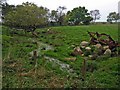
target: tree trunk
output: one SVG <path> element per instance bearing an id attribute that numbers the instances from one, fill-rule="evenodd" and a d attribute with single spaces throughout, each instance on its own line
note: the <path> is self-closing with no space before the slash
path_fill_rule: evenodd
<path id="1" fill-rule="evenodd" d="M 38 37 L 37 33 L 35 31 L 36 27 L 35 27 L 31 29 L 31 31 L 33 35 L 33 36 Z"/>
<path id="2" fill-rule="evenodd" d="M 37 33 L 36 32 L 32 32 L 32 35 L 36 37 L 38 37 Z"/>

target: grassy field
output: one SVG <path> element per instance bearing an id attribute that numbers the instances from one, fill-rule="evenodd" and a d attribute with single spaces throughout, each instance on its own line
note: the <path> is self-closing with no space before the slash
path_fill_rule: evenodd
<path id="1" fill-rule="evenodd" d="M 38 38 L 34 37 L 31 33 L 26 34 L 22 31 L 20 31 L 14 30 L 4 26 L 2 28 L 2 43 L 3 47 L 2 52 L 3 58 L 2 56 L 3 66 L 3 87 L 6 88 L 59 88 L 68 88 L 72 87 L 83 88 L 118 88 L 119 84 L 118 75 L 119 75 L 118 68 L 118 61 L 119 57 L 104 58 L 102 59 L 92 61 L 90 60 L 87 61 L 87 69 L 85 77 L 85 80 L 82 79 L 82 73 L 81 73 L 83 62 L 83 57 L 79 56 L 76 56 L 77 61 L 69 61 L 64 59 L 74 57 L 69 54 L 73 51 L 74 47 L 79 46 L 81 41 L 85 40 L 89 41 L 90 37 L 87 33 L 87 31 L 103 33 L 109 34 L 114 40 L 118 40 L 118 29 L 117 25 L 113 24 L 114 25 L 109 25 L 103 24 L 105 25 L 100 25 L 78 26 L 66 26 L 54 27 L 50 27 L 50 29 L 48 32 L 48 28 L 37 29 L 36 31 L 38 35 Z M 53 50 L 44 50 L 45 48 L 41 49 L 40 54 L 41 54 L 37 59 L 37 68 L 35 65 L 28 54 L 39 47 L 36 44 L 36 42 L 42 42 L 49 45 L 55 49 Z M 50 62 L 44 58 L 44 56 L 48 56 L 57 59 L 63 63 L 70 65 L 70 66 L 74 71 L 72 72 L 77 74 L 75 75 L 71 74 L 64 70 L 61 70 L 59 65 L 53 64 L 53 62 Z M 89 71 L 90 65 L 93 65 L 96 69 L 92 72 Z"/>

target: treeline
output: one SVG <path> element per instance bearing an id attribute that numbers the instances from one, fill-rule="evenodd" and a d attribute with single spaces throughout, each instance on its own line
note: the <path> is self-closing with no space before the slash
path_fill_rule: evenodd
<path id="1" fill-rule="evenodd" d="M 10 5 L 7 3 L 3 3 L 2 6 L 2 20 L 3 24 L 4 24 L 10 27 L 13 27 L 25 29 L 27 31 L 32 31 L 34 32 L 37 27 L 53 26 L 72 25 L 78 25 L 82 24 L 85 25 L 89 25 L 92 21 L 93 23 L 98 19 L 100 19 L 100 15 L 101 17 L 99 10 L 92 10 L 89 12 L 87 11 L 89 10 L 84 7 L 78 6 L 80 7 L 73 8 L 73 10 L 69 11 L 66 14 L 65 11 L 67 8 L 63 6 L 59 6 L 56 10 L 51 10 L 51 12 L 48 8 L 40 6 L 40 7 L 33 3 L 25 2 L 27 3 L 22 3 L 22 5 Z M 113 12 L 109 14 L 107 18 L 108 18 L 107 21 L 110 22 L 114 21 L 114 19 L 117 23 L 117 21 L 120 17 L 118 13 L 114 12 Z"/>
<path id="2" fill-rule="evenodd" d="M 84 7 L 79 7 L 72 9 L 74 10 L 69 11 L 66 13 L 64 12 L 67 8 L 63 6 L 64 7 L 60 6 L 56 9 L 58 10 L 51 10 L 51 11 L 47 8 L 40 6 L 42 7 L 39 7 L 33 3 L 25 2 L 27 3 L 22 3 L 24 4 L 15 6 L 13 5 L 9 5 L 8 3 L 4 3 L 2 6 L 2 17 L 3 21 L 4 21 L 9 18 L 10 20 L 10 16 L 14 16 L 12 17 L 14 20 L 15 15 L 18 20 L 21 15 L 21 17 L 24 17 L 23 19 L 24 19 L 24 25 L 25 23 L 25 19 L 24 18 L 26 18 L 30 18 L 28 19 L 33 21 L 36 18 L 37 19 L 41 19 L 41 22 L 43 22 L 46 21 L 47 24 L 56 25 L 79 25 L 81 23 L 85 24 L 89 24 L 93 19 L 90 15 L 91 14 L 87 12 L 89 11 Z M 15 13 L 18 13 L 16 16 Z M 44 20 L 45 21 L 42 21 L 42 19 Z M 40 13 L 39 14 L 39 15 L 36 14 Z M 34 16 L 38 16 L 36 17 L 34 17 Z M 33 17 L 35 18 L 33 19 Z M 44 17 L 44 19 L 42 18 Z M 21 20 L 22 18 L 20 18 Z"/>

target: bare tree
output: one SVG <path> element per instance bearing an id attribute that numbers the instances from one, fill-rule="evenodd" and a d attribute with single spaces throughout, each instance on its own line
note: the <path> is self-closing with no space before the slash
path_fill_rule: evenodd
<path id="1" fill-rule="evenodd" d="M 94 22 L 98 19 L 100 19 L 100 14 L 99 10 L 95 9 L 97 10 L 91 10 L 90 13 L 91 17 L 92 15 L 93 21 Z"/>
<path id="2" fill-rule="evenodd" d="M 64 16 L 65 14 L 63 11 L 67 9 L 65 6 L 59 6 L 57 10 L 58 12 L 58 22 L 61 26 L 62 25 Z"/>

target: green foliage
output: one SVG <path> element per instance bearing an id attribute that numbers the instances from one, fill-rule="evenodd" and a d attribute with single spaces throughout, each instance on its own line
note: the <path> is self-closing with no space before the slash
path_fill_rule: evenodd
<path id="1" fill-rule="evenodd" d="M 4 16 L 8 14 L 8 12 L 9 12 L 15 9 L 15 6 L 14 5 L 10 5 L 7 3 L 3 3 L 2 6 L 2 18 L 4 21 Z"/>
<path id="2" fill-rule="evenodd" d="M 102 61 L 101 60 L 98 64 L 99 69 L 95 72 L 94 71 L 94 75 L 96 79 L 96 83 L 99 83 L 100 86 L 99 87 L 114 88 L 118 88 L 117 84 L 118 86 L 118 60 L 119 58 L 118 57 L 114 57 L 114 58 L 107 59 L 107 62 L 106 60 Z"/>
<path id="3" fill-rule="evenodd" d="M 85 25 L 89 25 L 91 23 L 89 22 L 93 20 L 93 18 L 89 16 L 87 17 L 85 17 L 83 23 Z"/>
<path id="4" fill-rule="evenodd" d="M 113 21 L 117 22 L 120 18 L 119 13 L 113 12 L 109 13 L 109 15 L 107 17 L 107 22 L 113 22 Z"/>
<path id="5" fill-rule="evenodd" d="M 89 15 L 87 8 L 86 10 L 85 7 L 76 7 L 78 8 L 74 8 L 72 11 L 68 11 L 66 18 L 66 21 L 71 24 L 78 25 L 81 23 L 88 24 L 89 24 L 89 23 L 92 19 Z"/>
<path id="6" fill-rule="evenodd" d="M 5 20 L 4 18 L 5 22 L 5 25 L 8 25 L 10 27 L 18 27 L 20 28 L 29 30 L 30 28 L 31 32 L 33 29 L 33 31 L 37 28 L 35 27 L 42 26 L 43 26 L 47 24 L 47 14 L 48 10 L 45 8 L 36 6 L 35 4 L 26 2 L 26 3 L 21 4 L 23 5 L 16 6 L 16 8 L 5 15 Z"/>
<path id="7" fill-rule="evenodd" d="M 48 28 L 42 29 L 37 29 L 37 32 L 39 36 L 39 38 L 33 38 L 32 40 L 31 36 L 30 35 L 26 36 L 22 36 L 18 34 L 11 34 L 11 29 L 4 27 L 3 28 L 3 33 L 2 38 L 3 36 L 3 43 L 2 41 L 3 47 L 2 51 L 3 57 L 2 56 L 3 64 L 3 73 L 2 71 L 3 77 L 3 87 L 5 88 L 9 87 L 10 88 L 57 88 L 59 87 L 62 88 L 68 87 L 67 88 L 73 87 L 82 88 L 112 88 L 117 88 L 119 83 L 118 78 L 119 73 L 118 72 L 118 68 L 119 62 L 118 64 L 119 57 L 103 58 L 104 59 L 95 60 L 93 61 L 88 59 L 87 62 L 87 68 L 85 81 L 81 80 L 82 75 L 82 71 L 81 70 L 83 66 L 83 58 L 85 57 L 77 56 L 76 55 L 76 60 L 74 61 L 65 60 L 65 58 L 69 58 L 74 57 L 70 54 L 74 49 L 74 47 L 79 46 L 80 42 L 84 40 L 89 41 L 89 36 L 87 33 L 87 31 L 103 33 L 109 34 L 116 41 L 118 37 L 117 33 L 118 33 L 117 25 L 113 24 L 112 25 L 108 25 L 104 24 L 106 25 L 100 25 L 80 26 L 71 26 L 55 27 L 51 27 L 51 30 L 48 33 L 47 29 Z M 35 68 L 35 64 L 29 62 L 33 61 L 29 58 L 28 54 L 32 51 L 38 48 L 35 43 L 33 43 L 33 39 L 38 41 L 46 43 L 54 47 L 54 50 L 45 51 L 44 48 L 41 52 L 42 54 L 41 56 L 37 58 L 37 68 Z M 49 61 L 44 58 L 44 55 L 60 60 L 63 63 L 69 64 L 71 69 L 75 70 L 72 72 L 77 74 L 76 75 L 70 74 L 65 70 L 61 70 L 60 68 L 61 67 L 56 64 Z M 16 31 L 17 33 L 21 33 L 22 35 L 22 31 Z M 91 68 L 93 68 L 93 71 L 91 71 Z M 53 32 L 49 33 L 51 31 Z"/>
<path id="8" fill-rule="evenodd" d="M 87 63 L 86 68 L 87 66 L 87 71 L 92 71 L 93 70 L 94 71 L 98 69 L 98 62 L 97 62 L 94 60 L 90 60 L 86 61 Z"/>
<path id="9" fill-rule="evenodd" d="M 58 59 L 65 63 L 69 64 L 74 70 L 74 72 L 76 72 L 78 76 L 81 76 L 81 68 L 83 65 L 83 58 L 80 56 L 75 57 L 78 59 L 75 61 L 66 61 L 65 58 L 69 57 L 69 58 L 71 57 L 70 52 L 72 52 L 74 48 L 74 47 L 79 46 L 80 42 L 84 40 L 89 41 L 89 36 L 87 32 L 88 31 L 94 32 L 105 33 L 111 35 L 111 37 L 115 40 L 117 40 L 118 36 L 117 34 L 118 32 L 117 25 L 113 24 L 114 25 L 109 25 L 105 24 L 107 25 L 99 25 L 81 26 L 69 26 L 57 27 L 53 27 L 50 29 L 54 32 L 58 31 L 58 33 L 56 34 L 42 34 L 42 30 L 37 30 L 40 34 L 41 35 L 43 35 L 45 39 L 40 39 L 44 42 L 48 42 L 49 45 L 52 41 L 53 42 L 52 45 L 54 45 L 54 43 L 61 43 L 62 45 L 55 46 L 55 50 L 53 51 L 49 51 L 45 52 L 45 56 L 46 55 L 57 58 Z M 81 87 L 85 87 L 88 88 L 88 87 L 92 88 L 101 87 L 99 88 L 112 87 L 116 87 L 118 86 L 114 84 L 119 82 L 117 76 L 113 76 L 117 74 L 117 67 L 115 63 L 119 60 L 114 58 L 108 59 L 108 57 L 102 57 L 95 60 L 87 60 L 87 71 L 85 85 Z M 100 70 L 105 67 L 106 68 L 111 67 L 112 69 L 107 69 L 104 71 Z M 111 76 L 107 75 L 108 72 L 111 72 Z M 95 49 L 96 48 L 92 47 L 92 51 L 95 51 Z M 105 74 L 105 77 L 99 76 L 99 73 L 104 76 Z M 70 88 L 69 80 L 68 83 L 67 83 Z M 108 79 L 112 77 L 114 77 L 110 80 Z M 113 70 L 113 68 L 114 68 L 116 69 Z M 51 37 L 54 36 L 54 38 Z M 94 73 L 93 74 L 93 75 L 90 74 Z M 104 62 L 104 66 L 103 64 Z M 108 64 L 109 62 L 109 66 Z"/>

